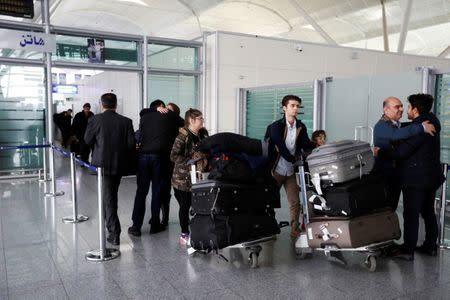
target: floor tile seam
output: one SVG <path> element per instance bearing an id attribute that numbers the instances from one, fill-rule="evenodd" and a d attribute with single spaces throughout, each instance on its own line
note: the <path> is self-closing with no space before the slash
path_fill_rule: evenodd
<path id="1" fill-rule="evenodd" d="M 47 244 L 47 250 L 48 254 L 50 257 L 53 264 L 54 268 L 57 273 L 59 280 L 63 287 L 65 293 L 68 298 L 69 298 L 69 295 L 62 279 L 61 273 L 60 272 L 57 266 L 57 264 L 53 255 L 51 252 L 50 246 L 48 242 Z M 58 247 L 57 248 L 58 250 Z"/>
<path id="2" fill-rule="evenodd" d="M 0 231 L 2 242 L 3 261 L 5 268 L 6 285 L 7 299 L 9 299 L 9 292 L 8 277 L 8 273 L 6 261 L 6 256 L 4 247 L 3 232 L 4 228 L 3 223 L 3 219 L 0 213 Z"/>
<path id="3" fill-rule="evenodd" d="M 114 283 L 119 289 L 126 298 L 127 299 L 128 299 L 132 300 L 133 299 L 129 297 L 126 292 L 121 286 L 117 280 L 116 281 L 113 275 L 108 273 L 108 271 L 106 272 L 110 275 L 111 279 Z"/>
<path id="4" fill-rule="evenodd" d="M 51 287 L 62 286 L 65 291 L 63 284 L 61 283 L 49 283 L 47 284 L 42 284 L 37 287 L 27 288 L 23 288 L 15 292 L 10 293 L 13 294 L 23 294 L 28 293 L 34 291 L 38 288 L 46 288 L 46 289 Z M 66 290 L 65 292 L 67 297 L 68 297 Z"/>

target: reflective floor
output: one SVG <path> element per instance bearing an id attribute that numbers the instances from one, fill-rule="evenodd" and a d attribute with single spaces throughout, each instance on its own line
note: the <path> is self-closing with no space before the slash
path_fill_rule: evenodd
<path id="1" fill-rule="evenodd" d="M 65 195 L 54 198 L 43 198 L 49 184 L 39 183 L 35 180 L 0 180 L 0 299 L 264 299 L 450 299 L 450 252 L 442 251 L 434 258 L 417 255 L 414 262 L 379 259 L 376 273 L 370 273 L 361 265 L 365 257 L 360 254 L 347 254 L 348 265 L 344 266 L 327 261 L 322 253 L 314 253 L 312 257 L 304 260 L 297 259 L 290 239 L 288 228 L 284 228 L 276 241 L 261 251 L 259 269 L 250 269 L 247 263 L 248 255 L 245 250 L 235 249 L 223 252 L 224 257 L 198 254 L 190 257 L 178 243 L 179 229 L 177 218 L 178 205 L 173 198 L 170 222 L 167 231 L 154 235 L 148 235 L 149 225 L 144 226 L 141 238 L 130 238 L 125 231 L 131 224 L 131 213 L 135 190 L 135 178 L 124 178 L 120 187 L 119 212 L 122 228 L 120 251 L 122 255 L 117 259 L 102 263 L 93 263 L 85 261 L 85 252 L 98 248 L 98 230 L 96 178 L 85 169 L 77 168 L 79 213 L 88 215 L 90 219 L 86 222 L 74 225 L 61 223 L 62 217 L 71 215 L 72 208 L 68 162 L 57 159 L 57 190 L 65 190 Z M 278 220 L 287 220 L 288 210 L 284 208 L 277 212 Z M 282 202 L 285 208 L 287 203 L 284 198 Z"/>

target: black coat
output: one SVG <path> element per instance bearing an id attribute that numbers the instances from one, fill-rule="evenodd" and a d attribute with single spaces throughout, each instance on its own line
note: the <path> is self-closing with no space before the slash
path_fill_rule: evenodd
<path id="1" fill-rule="evenodd" d="M 87 128 L 84 137 L 85 143 L 94 147 L 92 157 L 92 164 L 98 167 L 103 167 L 105 175 L 124 175 L 128 173 L 130 153 L 135 146 L 134 132 L 132 124 L 132 120 L 117 113 L 111 110 L 107 110 L 104 112 L 94 116 L 89 119 Z"/>
<path id="2" fill-rule="evenodd" d="M 74 118 L 72 122 L 72 131 L 76 136 L 80 142 L 84 142 L 84 135 L 86 131 L 89 117 L 90 118 L 95 115 L 91 112 L 90 111 L 86 117 L 86 114 L 82 111 L 78 113 L 77 113 Z"/>
<path id="3" fill-rule="evenodd" d="M 400 179 L 401 188 L 410 188 L 412 187 L 436 189 L 441 185 L 444 179 L 440 163 L 440 136 L 441 126 L 439 121 L 435 115 L 431 113 L 425 113 L 413 120 L 413 124 L 422 122 L 428 120 L 435 126 L 436 132 L 434 136 L 424 133 L 419 134 L 403 140 L 398 141 L 391 149 L 380 149 L 378 154 L 380 158 L 387 158 L 397 160 L 398 166 L 398 172 Z"/>

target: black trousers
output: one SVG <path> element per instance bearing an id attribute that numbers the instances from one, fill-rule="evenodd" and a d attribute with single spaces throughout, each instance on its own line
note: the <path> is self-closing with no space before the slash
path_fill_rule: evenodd
<path id="1" fill-rule="evenodd" d="M 387 177 L 386 180 L 385 185 L 386 191 L 386 195 L 390 204 L 390 206 L 394 212 L 397 210 L 398 205 L 401 192 L 401 188 L 399 183 L 398 183 L 396 179 L 391 178 Z"/>
<path id="2" fill-rule="evenodd" d="M 140 154 L 138 162 L 137 183 L 137 188 L 134 205 L 132 217 L 134 227 L 141 228 L 145 214 L 146 199 L 150 186 L 150 182 L 152 185 L 151 216 L 149 223 L 156 226 L 160 225 L 161 194 L 161 190 L 164 183 L 165 173 L 167 172 L 168 158 L 157 155 L 149 154 Z"/>
<path id="3" fill-rule="evenodd" d="M 91 150 L 90 146 L 85 143 L 85 142 L 80 140 L 79 145 L 79 153 L 81 160 L 85 162 L 89 162 L 89 155 Z"/>
<path id="4" fill-rule="evenodd" d="M 104 211 L 106 226 L 109 233 L 116 236 L 119 236 L 121 232 L 121 227 L 117 212 L 118 208 L 118 191 L 121 179 L 121 175 L 104 175 L 103 180 L 103 189 L 102 193 L 103 195 Z"/>
<path id="5" fill-rule="evenodd" d="M 167 224 L 169 219 L 170 206 L 171 192 L 171 179 L 173 174 L 174 164 L 173 162 L 169 161 L 168 165 L 168 169 L 163 180 L 163 184 L 161 190 L 161 213 L 162 217 L 161 222 L 163 224 Z"/>
<path id="6" fill-rule="evenodd" d="M 437 247 L 438 229 L 434 206 L 436 189 L 423 189 L 414 187 L 412 188 L 407 188 L 403 189 L 403 203 L 404 209 L 403 213 L 404 223 L 404 246 L 405 250 L 412 253 L 416 246 L 418 237 L 419 219 L 419 214 L 424 218 L 426 237 L 424 242 L 424 246 L 430 249 L 434 249 Z"/>
<path id="7" fill-rule="evenodd" d="M 179 213 L 179 220 L 181 228 L 181 232 L 184 233 L 189 234 L 189 212 L 191 205 L 191 192 L 187 192 L 179 190 L 174 188 L 174 190 L 175 196 L 180 206 Z"/>

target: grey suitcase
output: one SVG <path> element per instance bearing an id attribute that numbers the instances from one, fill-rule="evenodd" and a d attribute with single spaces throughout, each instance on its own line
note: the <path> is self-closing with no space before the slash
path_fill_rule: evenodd
<path id="1" fill-rule="evenodd" d="M 353 218 L 333 217 L 324 217 L 312 218 L 307 226 L 307 230 L 308 246 L 312 248 L 323 248 L 328 245 L 340 248 L 356 248 L 366 246 L 374 243 L 392 240 L 400 238 L 401 234 L 398 217 L 396 213 L 391 210 Z"/>
<path id="2" fill-rule="evenodd" d="M 361 177 L 363 175 L 369 174 L 374 165 L 374 156 L 369 143 L 356 140 L 341 140 L 343 141 L 332 142 L 321 146 L 313 150 L 311 154 L 307 158 L 310 175 L 318 174 L 323 183 L 340 183 Z"/>

